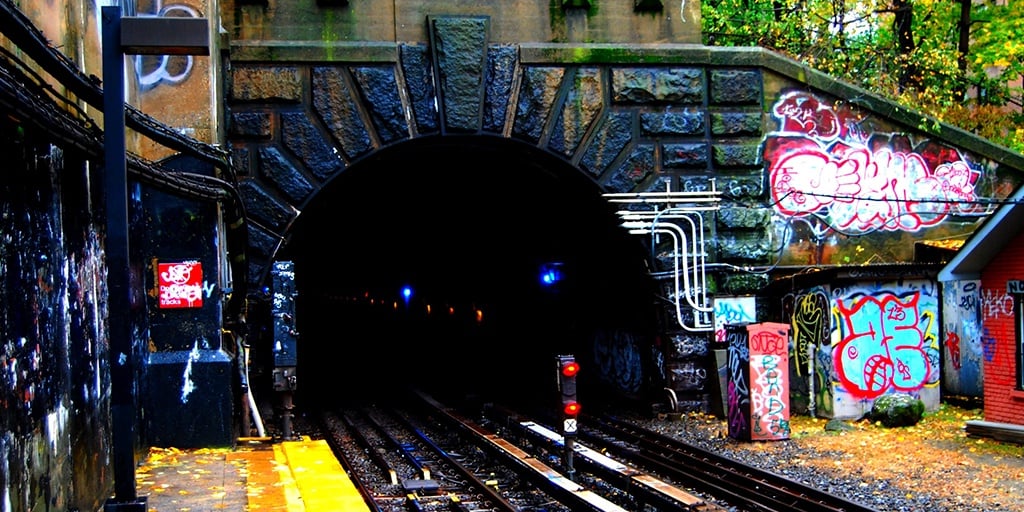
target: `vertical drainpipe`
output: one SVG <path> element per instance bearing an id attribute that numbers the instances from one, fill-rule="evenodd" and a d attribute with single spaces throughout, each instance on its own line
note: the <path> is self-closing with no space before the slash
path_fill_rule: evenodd
<path id="1" fill-rule="evenodd" d="M 131 339 L 130 306 L 128 226 L 128 204 L 126 158 L 124 92 L 124 53 L 121 47 L 121 7 L 117 6 L 102 6 L 102 50 L 104 129 L 104 192 L 106 200 L 106 237 L 105 252 L 107 264 L 109 357 L 111 378 L 111 413 L 115 495 L 104 507 L 104 511 L 146 511 L 146 499 L 137 497 L 134 458 L 136 403 L 134 380 L 134 357 Z"/>

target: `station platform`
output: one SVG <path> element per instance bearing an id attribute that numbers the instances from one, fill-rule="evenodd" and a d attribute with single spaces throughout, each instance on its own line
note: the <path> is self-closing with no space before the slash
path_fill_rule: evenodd
<path id="1" fill-rule="evenodd" d="M 273 441 L 266 439 L 241 439 L 234 448 L 179 449 L 171 448 L 152 448 L 136 470 L 137 497 L 145 499 L 146 512 L 206 512 L 223 511 L 312 512 L 367 511 L 371 510 L 325 441 L 301 439 L 291 441 Z"/>

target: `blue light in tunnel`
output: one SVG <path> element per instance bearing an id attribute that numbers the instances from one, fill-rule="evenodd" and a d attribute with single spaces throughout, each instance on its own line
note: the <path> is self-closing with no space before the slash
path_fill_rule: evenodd
<path id="1" fill-rule="evenodd" d="M 406 285 L 401 289 L 402 296 L 405 302 L 408 303 L 412 295 L 412 290 L 411 286 Z"/>
<path id="2" fill-rule="evenodd" d="M 563 276 L 561 267 L 562 263 L 548 263 L 541 265 L 540 274 L 540 281 L 545 286 L 552 286 L 562 280 Z"/>

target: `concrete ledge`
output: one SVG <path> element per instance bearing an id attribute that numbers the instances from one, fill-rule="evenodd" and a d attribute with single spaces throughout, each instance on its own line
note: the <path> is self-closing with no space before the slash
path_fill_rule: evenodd
<path id="1" fill-rule="evenodd" d="M 977 420 L 966 421 L 965 429 L 968 435 L 972 437 L 985 437 L 1005 442 L 1024 445 L 1024 425 L 990 422 Z"/>
<path id="2" fill-rule="evenodd" d="M 315 62 L 319 63 L 332 62 L 361 63 L 395 63 L 399 61 L 399 44 L 391 42 L 329 42 L 307 41 L 236 41 L 231 43 L 230 52 L 230 60 L 240 62 L 250 61 L 269 62 Z"/>

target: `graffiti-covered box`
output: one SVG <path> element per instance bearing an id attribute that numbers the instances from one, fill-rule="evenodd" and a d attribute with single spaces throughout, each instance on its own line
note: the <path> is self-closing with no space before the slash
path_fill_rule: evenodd
<path id="1" fill-rule="evenodd" d="M 779 440 L 788 439 L 790 434 L 789 417 L 788 355 L 789 345 L 789 326 L 785 324 L 769 323 L 731 324 L 726 326 L 728 345 L 727 423 L 729 437 L 741 440 Z"/>
<path id="2" fill-rule="evenodd" d="M 955 332 L 970 332 L 977 324 L 971 321 L 970 300 L 961 311 L 951 307 L 946 311 L 947 339 L 940 347 L 939 288 L 934 279 L 917 277 L 927 269 L 903 267 L 849 270 L 839 269 L 818 272 L 813 283 L 829 280 L 829 284 L 797 283 L 798 287 L 784 297 L 783 302 L 791 321 L 790 384 L 791 400 L 809 404 L 811 416 L 839 419 L 857 419 L 870 412 L 875 400 L 885 394 L 906 393 L 922 400 L 926 411 L 936 411 L 940 404 L 940 374 L 941 348 L 948 352 L 961 347 L 952 343 Z M 959 330 L 953 329 L 952 323 L 960 324 Z M 971 345 L 967 343 L 962 352 L 966 353 Z M 804 392 L 810 396 L 796 397 Z"/>

